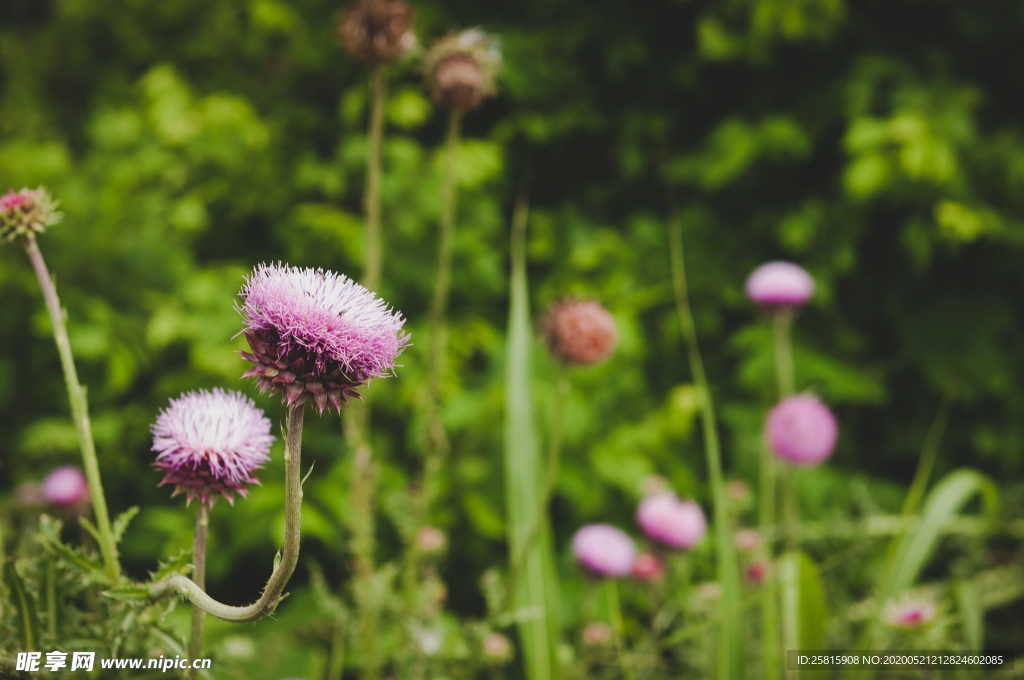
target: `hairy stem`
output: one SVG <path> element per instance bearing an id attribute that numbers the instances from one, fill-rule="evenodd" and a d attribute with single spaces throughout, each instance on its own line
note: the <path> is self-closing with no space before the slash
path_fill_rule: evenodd
<path id="1" fill-rule="evenodd" d="M 275 567 L 257 601 L 247 606 L 233 606 L 219 602 L 206 593 L 202 587 L 192 580 L 179 574 L 149 586 L 149 595 L 153 600 L 175 592 L 190 601 L 194 607 L 223 620 L 237 622 L 255 621 L 273 612 L 281 600 L 283 592 L 297 565 L 300 545 L 302 490 L 301 467 L 301 446 L 304 406 L 300 405 L 288 408 L 284 455 L 285 469 L 285 514 L 284 543 Z"/>
<path id="2" fill-rule="evenodd" d="M 54 337 L 60 359 L 80 448 L 84 471 L 87 481 L 99 536 L 99 548 L 108 577 L 115 583 L 120 577 L 120 565 L 102 484 L 88 410 L 86 390 L 79 382 L 65 322 L 65 314 L 60 304 L 56 289 L 42 254 L 34 237 L 29 235 L 23 243 L 38 280 L 50 318 Z"/>
<path id="3" fill-rule="evenodd" d="M 193 579 L 198 588 L 205 589 L 206 555 L 208 539 L 209 517 L 209 509 L 206 503 L 200 502 L 197 506 L 193 553 Z M 203 640 L 203 623 L 204 613 L 199 607 L 193 607 L 192 612 L 191 631 L 188 650 L 190 659 L 199 658 L 202 652 Z M 190 671 L 189 678 L 198 678 L 198 671 L 194 669 Z"/>
<path id="4" fill-rule="evenodd" d="M 701 417 L 705 451 L 711 482 L 716 543 L 717 573 L 722 590 L 721 627 L 722 635 L 719 646 L 718 678 L 735 678 L 740 672 L 738 661 L 740 653 L 739 624 L 739 583 L 735 550 L 725 493 L 720 450 L 713 399 L 707 380 L 687 290 L 681 219 L 677 212 L 673 212 L 669 232 L 670 256 L 677 313 L 687 349 L 691 373 L 700 393 Z"/>

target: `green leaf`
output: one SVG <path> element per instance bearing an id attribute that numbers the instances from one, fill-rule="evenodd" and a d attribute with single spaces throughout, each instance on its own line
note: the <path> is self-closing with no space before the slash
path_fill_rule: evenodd
<path id="1" fill-rule="evenodd" d="M 828 615 L 823 583 L 819 569 L 813 560 L 806 553 L 795 551 L 783 554 L 777 562 L 778 578 L 781 594 L 783 629 L 786 649 L 811 650 L 822 649 L 824 644 L 824 624 Z"/>
<path id="2" fill-rule="evenodd" d="M 76 568 L 86 576 L 94 580 L 106 580 L 107 576 L 101 564 L 87 556 L 78 549 L 73 548 L 62 542 L 59 536 L 63 523 L 47 515 L 42 515 L 39 521 L 39 537 L 44 547 L 55 553 Z"/>
<path id="3" fill-rule="evenodd" d="M 34 601 L 30 593 L 26 589 L 23 582 L 18 574 L 13 562 L 7 562 L 4 566 L 5 579 L 11 596 L 11 600 L 14 608 L 21 637 L 22 649 L 33 650 L 37 648 L 39 639 L 39 625 L 37 613 Z"/>
<path id="4" fill-rule="evenodd" d="M 83 516 L 79 518 L 79 523 L 93 538 L 98 544 L 102 544 L 102 540 L 98 529 L 90 520 Z"/>
<path id="5" fill-rule="evenodd" d="M 175 574 L 186 574 L 190 572 L 192 567 L 192 554 L 190 549 L 183 549 L 175 553 L 165 560 L 159 562 L 157 570 L 151 573 L 151 581 L 156 582 L 163 580 Z"/>
<path id="6" fill-rule="evenodd" d="M 112 531 L 115 543 L 120 543 L 127 528 L 132 520 L 139 512 L 139 506 L 132 506 L 117 516 L 112 523 Z"/>
<path id="7" fill-rule="evenodd" d="M 550 549 L 550 529 L 545 520 L 527 545 L 542 499 L 543 487 L 539 440 L 531 390 L 531 349 L 532 337 L 525 262 L 525 204 L 518 204 L 514 218 L 509 323 L 506 362 L 506 409 L 504 463 L 510 554 L 514 564 L 518 560 L 520 568 L 513 585 L 515 608 L 537 612 L 534 616 L 520 622 L 518 627 L 525 655 L 526 675 L 529 680 L 548 680 L 555 677 L 556 606 L 558 595 Z"/>

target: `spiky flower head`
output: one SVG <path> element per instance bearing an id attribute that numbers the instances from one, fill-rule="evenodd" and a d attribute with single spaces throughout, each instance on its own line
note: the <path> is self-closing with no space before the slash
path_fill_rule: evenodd
<path id="1" fill-rule="evenodd" d="M 48 504 L 61 508 L 71 508 L 77 506 L 83 506 L 89 503 L 89 492 L 85 476 L 79 468 L 74 466 L 61 466 L 50 472 L 41 484 L 42 499 Z"/>
<path id="2" fill-rule="evenodd" d="M 392 375 L 397 357 L 407 344 L 408 337 L 403 331 L 404 317 L 363 286 L 341 274 L 321 269 L 301 268 L 280 264 L 260 264 L 250 273 L 240 293 L 242 301 L 239 310 L 245 321 L 243 332 L 252 351 L 241 354 L 254 365 L 243 376 L 256 378 L 261 391 L 280 393 L 287 405 L 300 405 L 310 400 L 320 413 L 330 407 L 340 412 L 343 403 L 350 397 L 359 397 L 357 389 L 372 378 Z"/>
<path id="3" fill-rule="evenodd" d="M 614 350 L 617 340 L 617 331 L 614 319 L 608 311 L 598 302 L 591 300 L 574 300 L 570 299 L 559 302 L 552 306 L 545 315 L 542 325 L 545 340 L 552 354 L 564 363 L 583 365 L 598 363 L 609 358 Z"/>
<path id="4" fill-rule="evenodd" d="M 23 189 L 6 193 L 0 197 L 0 239 L 7 242 L 17 239 L 43 233 L 49 227 L 59 222 L 62 216 L 57 210 L 57 204 L 43 187 L 35 189 Z"/>
<path id="5" fill-rule="evenodd" d="M 433 98 L 444 107 L 463 112 L 476 108 L 486 98 L 496 94 L 496 78 L 501 66 L 501 55 L 496 39 L 477 27 L 448 35 L 433 44 L 424 59 L 424 70 Z"/>
<path id="6" fill-rule="evenodd" d="M 936 616 L 936 608 L 934 602 L 926 598 L 906 595 L 886 605 L 884 617 L 886 623 L 891 626 L 903 628 L 914 628 L 929 622 Z"/>
<path id="7" fill-rule="evenodd" d="M 269 460 L 268 451 L 275 438 L 270 434 L 271 423 L 249 398 L 239 393 L 215 388 L 184 393 L 162 410 L 152 428 L 153 440 L 152 450 L 157 453 L 154 466 L 165 474 L 159 485 L 174 485 L 173 496 L 184 492 L 189 503 L 196 498 L 211 507 L 220 495 L 233 504 L 236 493 L 245 498 L 248 484 L 259 483 L 253 473 Z"/>
<path id="8" fill-rule="evenodd" d="M 752 272 L 746 282 L 747 296 L 756 303 L 767 308 L 794 308 L 802 306 L 810 299 L 814 291 L 814 280 L 802 267 L 792 263 L 780 261 L 764 263 Z"/>
<path id="9" fill-rule="evenodd" d="M 766 434 L 769 446 L 778 457 L 791 464 L 801 466 L 808 466 L 820 463 L 832 454 L 838 438 L 838 426 L 835 418 L 827 406 L 816 397 L 809 394 L 799 394 L 785 398 L 770 411 L 766 424 Z"/>
<path id="10" fill-rule="evenodd" d="M 700 507 L 694 501 L 683 501 L 670 492 L 663 492 L 645 498 L 638 507 L 636 514 L 637 522 L 648 537 L 670 548 L 677 549 L 687 549 L 692 547 L 702 539 L 706 532 L 706 519 Z"/>
<path id="11" fill-rule="evenodd" d="M 629 575 L 632 569 L 636 553 L 634 542 L 626 533 L 615 527 L 607 524 L 590 524 L 578 530 L 572 540 L 572 549 L 577 561 L 594 574 L 599 576 L 618 577 Z"/>
<path id="12" fill-rule="evenodd" d="M 415 47 L 416 39 L 413 31 L 415 12 L 404 0 L 362 0 L 347 8 L 338 25 L 338 35 L 344 47 L 350 54 L 372 66 L 394 61 Z"/>

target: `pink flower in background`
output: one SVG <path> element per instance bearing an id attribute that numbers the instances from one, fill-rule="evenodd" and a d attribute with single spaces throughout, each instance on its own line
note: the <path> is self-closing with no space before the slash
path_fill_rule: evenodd
<path id="1" fill-rule="evenodd" d="M 635 558 L 632 569 L 632 574 L 637 580 L 649 582 L 657 581 L 662 578 L 664 571 L 664 564 L 658 557 L 648 551 L 640 554 Z"/>
<path id="2" fill-rule="evenodd" d="M 558 303 L 548 310 L 542 323 L 545 340 L 552 354 L 565 363 L 584 365 L 597 363 L 608 359 L 614 350 L 617 340 L 617 331 L 614 319 L 611 315 L 600 303 L 590 300 L 567 300 Z"/>
<path id="3" fill-rule="evenodd" d="M 817 398 L 809 394 L 800 394 L 785 398 L 770 411 L 766 424 L 766 436 L 771 450 L 780 458 L 794 465 L 806 466 L 818 464 L 829 457 L 835 448 L 838 436 L 838 425 L 831 411 Z"/>
<path id="4" fill-rule="evenodd" d="M 443 531 L 434 527 L 424 527 L 418 530 L 415 539 L 416 548 L 421 552 L 425 554 L 437 554 L 443 552 L 447 545 L 447 537 Z"/>
<path id="5" fill-rule="evenodd" d="M 756 560 L 747 565 L 745 572 L 745 576 L 748 582 L 754 585 L 761 585 L 767 577 L 768 569 L 768 565 L 766 561 L 762 560 Z"/>
<path id="6" fill-rule="evenodd" d="M 598 647 L 608 644 L 612 638 L 612 632 L 610 627 L 607 623 L 600 621 L 588 623 L 584 628 L 582 633 L 583 645 L 590 647 Z"/>
<path id="7" fill-rule="evenodd" d="M 496 632 L 492 632 L 485 637 L 482 644 L 482 648 L 485 658 L 494 663 L 506 663 L 512 658 L 513 652 L 512 645 L 510 641 L 506 636 Z"/>
<path id="8" fill-rule="evenodd" d="M 233 504 L 235 494 L 247 496 L 247 485 L 258 483 L 253 473 L 269 460 L 268 451 L 275 438 L 270 433 L 271 423 L 250 399 L 239 393 L 217 389 L 211 391 L 203 390 L 186 393 L 175 399 L 162 411 L 152 429 L 154 438 L 152 449 L 157 455 L 154 465 L 165 474 L 159 485 L 171 484 L 175 487 L 173 495 L 185 493 L 189 503 L 195 498 L 212 506 L 219 494 Z"/>
<path id="9" fill-rule="evenodd" d="M 372 378 L 392 374 L 397 357 L 407 344 L 407 335 L 403 332 L 404 318 L 373 293 L 344 275 L 322 269 L 300 268 L 277 264 L 262 264 L 253 269 L 241 292 L 241 310 L 245 323 L 244 333 L 252 351 L 242 353 L 244 358 L 256 365 L 244 374 L 257 379 L 261 391 L 279 392 L 288 405 L 302 404 L 310 399 L 320 413 L 330 407 L 340 412 L 342 403 L 351 397 L 358 397 L 357 389 Z"/>
<path id="10" fill-rule="evenodd" d="M 905 597 L 890 604 L 886 609 L 884 615 L 885 620 L 890 626 L 905 628 L 913 628 L 924 624 L 934 619 L 937 609 L 931 600 L 922 598 Z"/>
<path id="11" fill-rule="evenodd" d="M 65 508 L 87 504 L 89 500 L 89 492 L 86 480 L 81 470 L 74 466 L 61 466 L 49 473 L 42 483 L 41 488 L 42 497 L 45 502 L 52 505 Z"/>
<path id="12" fill-rule="evenodd" d="M 802 268 L 789 262 L 776 261 L 761 265 L 751 273 L 746 282 L 746 292 L 749 299 L 762 306 L 772 308 L 793 308 L 801 306 L 811 298 L 814 290 L 814 282 L 810 275 Z"/>
<path id="13" fill-rule="evenodd" d="M 735 544 L 738 550 L 745 552 L 750 552 L 759 548 L 762 542 L 760 533 L 756 530 L 747 528 L 737 531 L 735 535 Z"/>
<path id="14" fill-rule="evenodd" d="M 616 577 L 629 575 L 632 569 L 636 553 L 633 540 L 621 530 L 608 524 L 592 524 L 579 529 L 572 540 L 572 547 L 575 557 L 585 568 L 598 575 Z"/>
<path id="15" fill-rule="evenodd" d="M 689 549 L 702 539 L 706 531 L 706 519 L 700 507 L 692 501 L 682 501 L 670 492 L 663 492 L 645 498 L 638 507 L 636 517 L 638 523 L 648 537 L 673 549 Z"/>

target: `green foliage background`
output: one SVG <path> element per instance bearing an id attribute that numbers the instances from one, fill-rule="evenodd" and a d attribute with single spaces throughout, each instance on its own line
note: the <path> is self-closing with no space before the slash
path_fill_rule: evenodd
<path id="1" fill-rule="evenodd" d="M 450 532 L 454 546 L 443 566 L 452 611 L 479 615 L 484 606 L 476 581 L 485 568 L 506 561 L 500 465 L 509 216 L 513 197 L 524 189 L 532 201 L 528 252 L 534 310 L 568 294 L 604 300 L 620 324 L 621 342 L 613 361 L 573 373 L 565 460 L 553 511 L 555 543 L 567 568 L 566 540 L 580 523 L 605 519 L 627 526 L 645 475 L 665 474 L 682 493 L 709 501 L 698 438 L 692 428 L 696 405 L 672 307 L 665 219 L 674 204 L 683 216 L 697 320 L 721 410 L 728 471 L 753 481 L 762 412 L 772 393 L 768 328 L 742 295 L 745 276 L 767 258 L 799 261 L 814 274 L 819 292 L 797 324 L 797 379 L 834 405 L 843 427 L 838 454 L 803 486 L 808 517 L 826 518 L 897 509 L 927 427 L 944 399 L 952 405 L 938 473 L 966 464 L 995 475 L 1016 500 L 1024 464 L 1024 320 L 1018 299 L 1024 289 L 1024 127 L 1016 72 L 1007 59 L 1018 47 L 1024 7 L 1010 2 L 937 3 L 770 0 L 479 3 L 415 2 L 422 44 L 453 28 L 479 25 L 501 36 L 505 64 L 500 96 L 467 118 L 461 164 L 449 375 L 444 415 L 454 445 L 431 521 Z M 255 394 L 241 374 L 235 295 L 249 266 L 270 259 L 360 274 L 362 257 L 360 200 L 365 159 L 366 71 L 339 49 L 332 31 L 338 5 L 320 0 L 179 0 L 167 1 L 8 0 L 0 11 L 0 187 L 48 185 L 66 216 L 41 242 L 62 292 L 82 381 L 87 384 L 111 511 L 142 505 L 123 547 L 130 571 L 139 576 L 190 538 L 191 514 L 156 485 L 147 431 L 159 408 L 182 390 L 219 385 Z M 396 379 L 373 383 L 374 443 L 381 462 L 381 557 L 395 556 L 405 490 L 418 473 L 425 439 L 426 312 L 432 283 L 442 168 L 443 114 L 428 101 L 414 60 L 391 71 L 383 179 L 384 271 L 381 294 L 409 317 L 413 341 Z M 78 459 L 61 378 L 35 281 L 19 247 L 0 253 L 0 489 Z M 227 601 L 249 600 L 269 569 L 268 545 L 281 532 L 280 450 L 249 500 L 214 511 L 209 583 Z M 316 465 L 307 494 L 304 549 L 336 584 L 347 578 L 348 457 L 334 417 L 307 423 L 306 452 Z M 536 392 L 539 414 L 550 413 L 555 365 L 541 361 Z M 301 597 L 286 603 L 281 617 L 301 617 Z M 281 406 L 257 396 L 276 421 Z"/>

